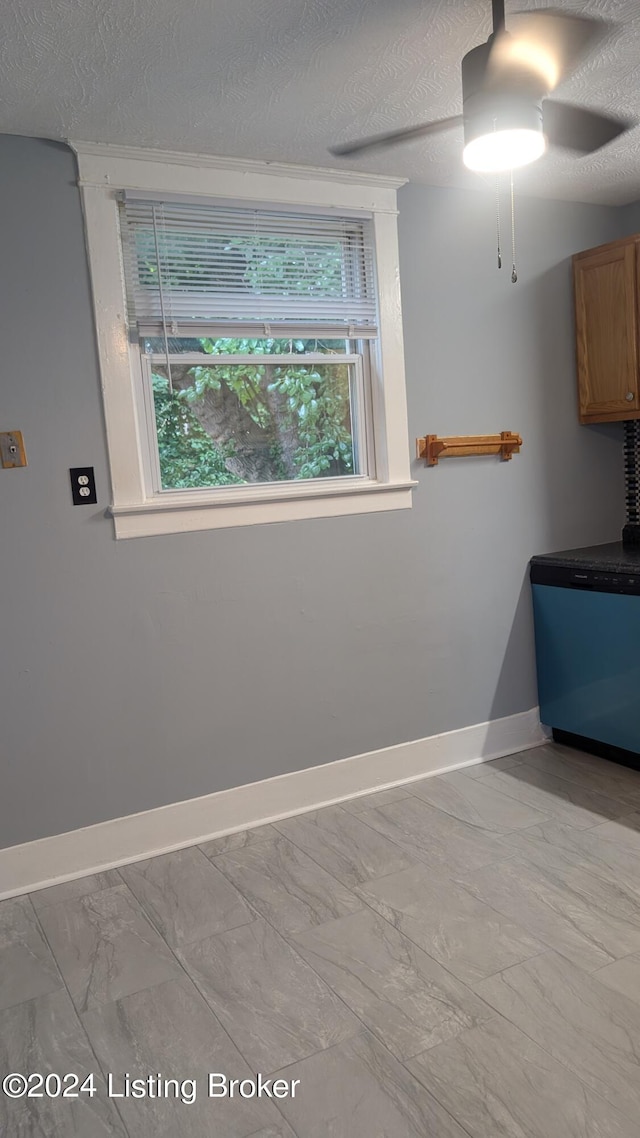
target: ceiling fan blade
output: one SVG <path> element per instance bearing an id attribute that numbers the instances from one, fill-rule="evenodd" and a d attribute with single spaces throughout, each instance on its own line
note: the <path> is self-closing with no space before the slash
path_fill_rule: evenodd
<path id="1" fill-rule="evenodd" d="M 330 153 L 337 156 L 349 156 L 367 150 L 391 146 L 414 138 L 418 138 L 443 131 L 462 124 L 464 117 L 460 114 L 444 119 L 384 133 L 362 139 L 354 142 L 342 144 L 330 148 Z"/>
<path id="2" fill-rule="evenodd" d="M 549 93 L 576 67 L 582 57 L 607 35 L 613 25 L 608 22 L 569 15 L 550 9 L 540 9 L 536 11 L 515 13 L 509 17 L 508 30 L 500 33 L 492 41 L 486 75 L 487 87 L 500 86 L 504 81 L 512 83 L 514 79 L 539 83 L 541 93 Z"/>
<path id="3" fill-rule="evenodd" d="M 636 124 L 631 120 L 622 120 L 580 107 L 546 99 L 542 103 L 543 117 L 543 128 L 550 144 L 585 153 L 591 153 L 610 142 Z"/>

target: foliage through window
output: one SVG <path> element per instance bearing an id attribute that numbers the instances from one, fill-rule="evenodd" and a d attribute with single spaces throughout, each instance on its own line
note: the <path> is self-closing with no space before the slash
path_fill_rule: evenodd
<path id="1" fill-rule="evenodd" d="M 347 342 L 304 339 L 214 339 L 169 340 L 169 368 L 164 354 L 153 351 L 158 341 L 146 340 L 146 366 L 152 385 L 162 489 L 181 489 L 354 475 L 361 467 L 352 386 L 357 383 L 358 356 L 347 353 Z"/>

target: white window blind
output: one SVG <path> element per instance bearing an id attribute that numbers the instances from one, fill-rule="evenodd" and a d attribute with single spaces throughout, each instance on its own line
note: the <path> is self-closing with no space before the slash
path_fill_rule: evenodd
<path id="1" fill-rule="evenodd" d="M 130 321 L 142 335 L 271 334 L 290 332 L 303 328 L 341 336 L 374 337 L 377 321 L 372 225 L 371 218 L 313 214 L 212 204 L 130 199 L 126 198 L 121 207 L 125 273 Z"/>

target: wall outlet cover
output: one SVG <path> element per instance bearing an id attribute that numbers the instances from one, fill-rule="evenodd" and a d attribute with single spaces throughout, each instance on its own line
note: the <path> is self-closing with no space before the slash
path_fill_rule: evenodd
<path id="1" fill-rule="evenodd" d="M 86 468 L 70 468 L 70 475 L 73 501 L 74 505 L 93 504 L 97 504 L 97 499 L 94 470 L 91 466 Z"/>

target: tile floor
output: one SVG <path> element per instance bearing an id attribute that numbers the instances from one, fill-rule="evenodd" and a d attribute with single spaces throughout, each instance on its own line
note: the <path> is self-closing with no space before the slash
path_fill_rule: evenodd
<path id="1" fill-rule="evenodd" d="M 0 1133 L 7 1138 L 426 1138 L 638 1138 L 640 1111 L 640 773 L 553 745 L 398 788 L 0 903 L 0 1071 L 95 1075 L 95 1096 L 0 1099 Z M 294 1098 L 208 1098 L 209 1071 L 240 1080 L 262 1075 L 300 1081 Z M 120 1093 L 125 1075 L 197 1080 L 194 1103 L 171 1097 L 109 1097 L 106 1072 Z"/>

